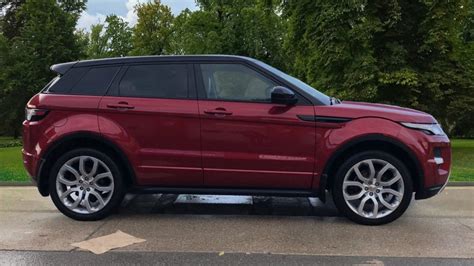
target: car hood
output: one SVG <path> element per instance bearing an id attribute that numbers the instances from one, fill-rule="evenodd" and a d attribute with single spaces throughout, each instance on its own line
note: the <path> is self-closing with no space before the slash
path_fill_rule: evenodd
<path id="1" fill-rule="evenodd" d="M 325 106 L 324 111 L 318 109 L 317 114 L 319 116 L 331 116 L 349 118 L 353 119 L 367 117 L 374 117 L 383 118 L 398 122 L 427 123 L 437 123 L 437 121 L 429 114 L 417 110 L 384 104 L 377 104 L 360 102 L 344 101 L 339 104 L 329 106 Z"/>

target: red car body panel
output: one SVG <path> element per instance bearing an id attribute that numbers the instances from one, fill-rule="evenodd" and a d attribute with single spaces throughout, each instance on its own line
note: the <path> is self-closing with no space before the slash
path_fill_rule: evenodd
<path id="1" fill-rule="evenodd" d="M 99 108 L 98 117 L 101 134 L 122 147 L 135 171 L 137 185 L 186 186 L 203 186 L 203 178 L 201 162 L 200 123 L 197 100 L 191 100 L 111 97 L 102 97 Z M 106 106 L 125 102 L 134 109 L 111 109 Z"/>
<path id="2" fill-rule="evenodd" d="M 263 103 L 252 103 L 213 101 L 199 101 L 199 107 L 201 118 L 201 127 L 202 159 L 204 174 L 204 184 L 209 187 L 236 187 L 304 189 L 310 188 L 312 183 L 314 168 L 314 160 L 316 151 L 315 144 L 316 139 L 314 123 L 300 120 L 296 115 L 314 115 L 314 106 L 288 106 Z M 230 114 L 211 114 L 215 111 L 227 112 Z"/>

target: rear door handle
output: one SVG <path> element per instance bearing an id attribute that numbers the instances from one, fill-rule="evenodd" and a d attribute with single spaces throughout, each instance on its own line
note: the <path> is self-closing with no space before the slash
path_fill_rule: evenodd
<path id="1" fill-rule="evenodd" d="M 232 112 L 228 111 L 224 108 L 215 108 L 217 109 L 208 110 L 204 110 L 204 112 L 205 114 L 221 116 L 232 115 Z"/>
<path id="2" fill-rule="evenodd" d="M 134 109 L 135 107 L 130 105 L 126 102 L 120 102 L 116 104 L 107 104 L 107 107 L 113 109 Z"/>

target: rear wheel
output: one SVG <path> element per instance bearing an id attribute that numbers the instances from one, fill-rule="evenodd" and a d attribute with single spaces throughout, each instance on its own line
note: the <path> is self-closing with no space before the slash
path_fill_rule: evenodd
<path id="1" fill-rule="evenodd" d="M 121 174 L 115 162 L 106 154 L 93 149 L 81 148 L 66 153 L 60 157 L 54 165 L 51 172 L 49 186 L 51 198 L 56 206 L 62 213 L 71 218 L 78 220 L 98 220 L 103 218 L 110 214 L 113 209 L 119 205 L 124 196 L 124 192 Z"/>
<path id="2" fill-rule="evenodd" d="M 379 151 L 368 151 L 360 153 L 354 155 L 344 162 L 336 174 L 333 186 L 332 192 L 335 203 L 339 210 L 350 219 L 360 224 L 373 225 L 385 224 L 391 222 L 401 216 L 408 207 L 412 197 L 413 189 L 412 181 L 409 172 L 404 164 L 395 157 L 385 152 Z"/>

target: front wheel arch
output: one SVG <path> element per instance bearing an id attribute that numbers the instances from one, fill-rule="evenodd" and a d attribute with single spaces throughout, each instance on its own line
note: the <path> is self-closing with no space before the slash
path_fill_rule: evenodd
<path id="1" fill-rule="evenodd" d="M 371 150 L 377 150 L 387 152 L 403 162 L 407 167 L 411 175 L 414 186 L 414 192 L 417 193 L 423 191 L 424 183 L 423 179 L 424 175 L 421 165 L 413 152 L 403 143 L 391 137 L 380 134 L 369 134 L 349 141 L 336 151 L 335 151 L 327 162 L 322 174 L 323 178 L 321 181 L 319 189 L 319 195 L 323 195 L 327 189 L 332 187 L 334 180 L 334 176 L 343 162 L 356 153 Z"/>

